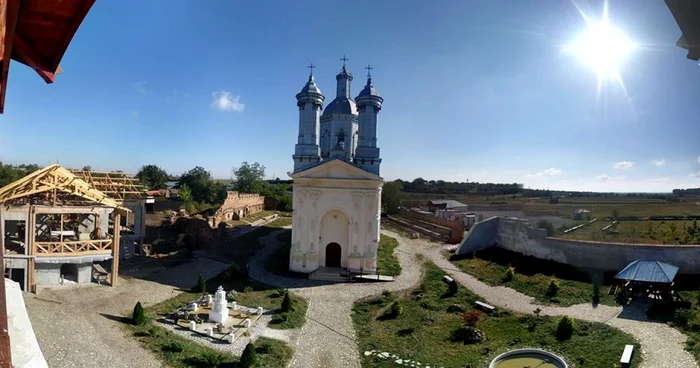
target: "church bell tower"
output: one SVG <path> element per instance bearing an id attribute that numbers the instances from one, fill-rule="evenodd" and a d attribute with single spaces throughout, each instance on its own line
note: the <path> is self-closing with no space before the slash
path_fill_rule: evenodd
<path id="1" fill-rule="evenodd" d="M 380 150 L 377 143 L 378 123 L 378 114 L 382 107 L 383 98 L 379 96 L 377 90 L 373 87 L 371 73 L 372 67 L 368 65 L 366 68 L 368 70 L 367 83 L 363 89 L 355 99 L 359 115 L 359 138 L 357 148 L 355 152 L 354 163 L 363 169 L 376 175 L 379 175 L 381 161 L 380 154 Z"/>
<path id="2" fill-rule="evenodd" d="M 323 104 L 325 98 L 315 83 L 313 72 L 314 65 L 312 64 L 308 67 L 311 70 L 308 81 L 301 91 L 296 95 L 297 105 L 299 108 L 299 129 L 298 142 L 295 146 L 295 153 L 293 156 L 295 172 L 307 166 L 317 163 L 321 160 L 319 143 L 320 121 L 321 111 Z"/>

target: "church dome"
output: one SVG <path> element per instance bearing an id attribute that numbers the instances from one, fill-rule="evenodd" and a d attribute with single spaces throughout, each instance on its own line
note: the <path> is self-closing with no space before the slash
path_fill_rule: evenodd
<path id="1" fill-rule="evenodd" d="M 315 83 L 315 81 L 313 75 L 312 75 L 308 77 L 310 78 L 309 79 L 305 86 L 304 86 L 300 92 L 300 94 L 306 94 L 311 93 L 322 94 L 321 91 Z"/>
<path id="2" fill-rule="evenodd" d="M 351 81 L 353 80 L 352 72 L 351 74 L 347 69 L 345 65 L 343 65 L 342 68 L 341 72 L 337 75 L 336 74 L 336 79 L 338 80 L 343 79 L 347 79 Z"/>
<path id="3" fill-rule="evenodd" d="M 368 78 L 367 84 L 359 94 L 357 98 L 363 97 L 366 96 L 379 96 L 377 91 L 375 87 L 373 86 L 371 78 Z"/>
<path id="4" fill-rule="evenodd" d="M 350 99 L 346 99 L 344 98 L 340 99 L 336 98 L 329 104 L 328 104 L 324 110 L 323 115 L 336 114 L 357 114 L 357 110 L 356 105 L 354 100 Z"/>

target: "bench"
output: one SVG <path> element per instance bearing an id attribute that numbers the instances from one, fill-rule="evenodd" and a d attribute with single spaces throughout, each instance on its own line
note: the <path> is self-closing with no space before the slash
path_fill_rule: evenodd
<path id="1" fill-rule="evenodd" d="M 478 307 L 483 310 L 487 312 L 493 312 L 495 309 L 495 307 L 485 303 L 478 301 L 476 301 L 475 304 Z"/>
<path id="2" fill-rule="evenodd" d="M 444 277 L 443 275 L 442 281 L 449 285 L 455 283 L 455 279 L 449 276 L 445 275 Z"/>
<path id="3" fill-rule="evenodd" d="M 106 281 L 108 280 L 109 274 L 100 264 L 95 263 L 93 266 L 94 271 L 93 272 L 93 276 L 96 280 L 98 284 L 101 284 L 101 281 Z"/>
<path id="4" fill-rule="evenodd" d="M 628 367 L 631 361 L 634 348 L 634 346 L 632 345 L 626 345 L 625 347 L 622 355 L 620 361 L 623 365 L 623 367 Z"/>

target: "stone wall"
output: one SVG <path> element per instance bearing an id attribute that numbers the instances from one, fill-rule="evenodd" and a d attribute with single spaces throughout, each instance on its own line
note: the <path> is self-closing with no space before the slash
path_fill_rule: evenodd
<path id="1" fill-rule="evenodd" d="M 458 243 L 462 241 L 465 229 L 464 223 L 460 221 L 454 221 L 449 219 L 436 217 L 437 216 L 422 214 L 414 211 L 406 210 L 399 210 L 400 215 L 417 219 L 434 224 L 440 226 L 444 227 L 450 230 L 450 238 L 448 242 L 452 244 Z"/>
<path id="2" fill-rule="evenodd" d="M 492 225 L 493 219 L 486 220 L 475 225 L 466 236 L 464 241 L 457 250 L 457 254 L 467 254 L 474 251 L 496 246 L 526 255 L 583 268 L 594 268 L 606 271 L 620 271 L 629 263 L 638 259 L 651 259 L 669 263 L 678 266 L 680 273 L 691 274 L 700 274 L 700 245 L 660 245 L 583 241 L 546 237 L 545 229 L 536 229 L 525 220 L 512 218 L 499 218 L 497 227 Z M 490 234 L 494 233 L 495 227 L 495 236 L 493 240 Z"/>
<path id="3" fill-rule="evenodd" d="M 235 192 L 227 192 L 227 198 L 218 210 L 214 213 L 215 223 L 214 227 L 218 226 L 218 223 L 233 220 L 240 220 L 250 215 L 265 210 L 265 197 L 255 194 L 251 194 Z"/>

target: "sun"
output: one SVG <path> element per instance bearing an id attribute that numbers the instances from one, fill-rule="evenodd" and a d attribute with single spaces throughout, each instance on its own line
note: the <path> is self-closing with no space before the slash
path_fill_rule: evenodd
<path id="1" fill-rule="evenodd" d="M 607 6 L 605 6 L 602 19 L 598 20 L 591 19 L 581 12 L 581 14 L 586 22 L 586 29 L 565 48 L 570 52 L 583 64 L 591 68 L 597 73 L 599 80 L 615 79 L 620 80 L 619 72 L 620 68 L 629 55 L 633 52 L 636 46 L 622 31 L 611 24 L 608 18 Z"/>

